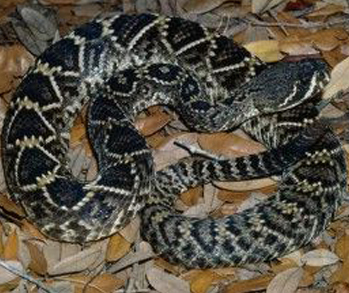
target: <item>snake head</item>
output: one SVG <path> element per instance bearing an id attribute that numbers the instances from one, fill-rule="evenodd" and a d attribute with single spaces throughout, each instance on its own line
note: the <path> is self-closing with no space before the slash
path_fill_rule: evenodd
<path id="1" fill-rule="evenodd" d="M 329 81 L 329 73 L 328 68 L 325 62 L 317 59 L 305 59 L 297 62 L 283 62 L 272 65 L 251 81 L 244 85 L 245 91 L 246 102 L 250 101 L 260 114 L 265 114 L 283 111 L 299 105 L 321 92 L 324 87 Z"/>

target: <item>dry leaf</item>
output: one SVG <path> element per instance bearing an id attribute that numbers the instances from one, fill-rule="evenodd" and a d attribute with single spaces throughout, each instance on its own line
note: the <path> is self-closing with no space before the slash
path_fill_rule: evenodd
<path id="1" fill-rule="evenodd" d="M 234 133 L 215 133 L 211 134 L 200 134 L 198 137 L 198 143 L 201 148 L 215 154 L 223 155 L 227 157 L 232 157 L 243 156 L 248 154 L 257 153 L 264 151 L 265 147 L 261 144 L 248 138 L 243 137 Z"/>
<path id="2" fill-rule="evenodd" d="M 223 190 L 219 189 L 217 193 L 217 198 L 225 202 L 234 203 L 238 204 L 241 203 L 248 198 L 249 194 L 249 192 L 236 192 L 228 190 Z"/>
<path id="3" fill-rule="evenodd" d="M 75 123 L 70 132 L 70 147 L 73 148 L 74 148 L 81 143 L 82 140 L 86 138 L 87 134 L 86 133 L 86 128 L 82 121 L 80 122 L 82 123 Z"/>
<path id="4" fill-rule="evenodd" d="M 14 229 L 10 234 L 8 237 L 6 242 L 4 246 L 4 254 L 3 252 L 4 259 L 9 260 L 17 260 L 18 258 L 18 236 L 16 230 Z"/>
<path id="5" fill-rule="evenodd" d="M 286 0 L 252 0 L 252 13 L 259 14 L 271 9 L 273 7 L 281 3 Z"/>
<path id="6" fill-rule="evenodd" d="M 140 227 L 140 218 L 136 216 L 134 219 L 132 219 L 130 223 L 124 228 L 118 232 L 121 236 L 125 238 L 129 243 L 134 243 L 138 235 L 138 234 Z"/>
<path id="7" fill-rule="evenodd" d="M 269 178 L 262 178 L 260 179 L 246 180 L 238 182 L 220 182 L 216 181 L 215 180 L 214 185 L 222 189 L 225 189 L 233 191 L 257 191 L 263 188 L 275 186 L 276 185 L 275 181 Z"/>
<path id="8" fill-rule="evenodd" d="M 297 250 L 290 253 L 280 258 L 279 260 L 282 262 L 287 261 L 285 262 L 290 261 L 298 265 L 298 266 L 302 266 L 303 264 L 301 259 L 302 255 L 301 250 Z"/>
<path id="9" fill-rule="evenodd" d="M 87 3 L 83 5 L 78 5 L 73 8 L 72 11 L 76 16 L 89 18 L 90 19 L 97 17 L 98 15 L 102 13 L 102 7 L 97 3 Z"/>
<path id="10" fill-rule="evenodd" d="M 155 258 L 154 264 L 158 267 L 162 268 L 167 271 L 173 274 L 174 275 L 178 275 L 182 271 L 180 267 L 171 263 L 170 263 L 165 260 L 161 258 L 157 258 L 156 260 Z M 182 277 L 183 279 L 183 274 Z"/>
<path id="11" fill-rule="evenodd" d="M 344 12 L 344 6 L 340 5 L 333 4 L 329 4 L 308 14 L 307 13 L 307 18 L 315 18 L 334 15 L 335 14 Z"/>
<path id="12" fill-rule="evenodd" d="M 349 293 L 349 283 L 347 282 L 337 282 L 330 286 L 326 292 L 331 293 Z"/>
<path id="13" fill-rule="evenodd" d="M 4 194 L 2 192 L 0 195 L 0 205 L 5 211 L 16 214 L 17 215 L 20 217 L 24 217 L 25 215 L 23 210 L 11 200 Z"/>
<path id="14" fill-rule="evenodd" d="M 0 6 L 1 8 L 5 8 L 16 5 L 20 4 L 26 1 L 24 0 L 8 0 L 6 1 L 2 1 L 0 2 Z"/>
<path id="15" fill-rule="evenodd" d="M 57 281 L 53 282 L 49 282 L 45 283 L 46 287 L 49 291 L 39 289 L 38 292 L 39 293 L 49 292 L 70 293 L 74 292 L 74 287 L 71 282 L 65 281 Z M 20 293 L 22 293 L 21 290 Z M 100 291 L 99 293 L 101 293 Z"/>
<path id="16" fill-rule="evenodd" d="M 210 213 L 218 208 L 222 205 L 222 203 L 217 197 L 218 189 L 212 184 L 208 184 L 204 185 L 204 197 L 205 211 L 208 213 Z"/>
<path id="17" fill-rule="evenodd" d="M 297 262 L 296 264 L 293 260 L 285 258 L 284 260 L 283 258 L 279 260 L 281 261 L 279 262 L 273 262 L 271 265 L 272 271 L 276 274 L 280 273 L 291 268 L 293 268 L 298 267 Z"/>
<path id="18" fill-rule="evenodd" d="M 292 56 L 305 55 L 314 55 L 320 53 L 314 48 L 313 44 L 305 41 L 296 40 L 292 41 L 288 40 L 282 41 L 281 39 L 280 44 L 280 51 Z"/>
<path id="19" fill-rule="evenodd" d="M 188 208 L 183 214 L 184 215 L 187 217 L 202 218 L 206 218 L 208 215 L 206 206 L 204 203 L 200 203 L 198 204 L 197 204 Z"/>
<path id="20" fill-rule="evenodd" d="M 47 262 L 45 258 L 45 256 L 42 250 L 35 244 L 29 241 L 26 241 L 26 245 L 28 248 L 30 254 L 31 260 L 31 261 L 28 267 L 36 273 L 40 275 L 45 275 L 47 272 Z"/>
<path id="21" fill-rule="evenodd" d="M 279 41 L 275 40 L 260 40 L 262 41 L 258 41 L 252 42 L 244 46 L 248 51 L 255 55 L 263 61 L 266 62 L 274 62 L 279 61 L 284 57 L 282 53 L 280 51 L 279 45 Z"/>
<path id="22" fill-rule="evenodd" d="M 60 243 L 56 241 L 48 240 L 46 240 L 45 243 L 42 248 L 43 248 L 43 252 L 48 265 L 48 268 L 51 268 L 64 257 L 62 255 L 62 246 L 70 246 L 70 244 L 64 243 Z M 80 251 L 76 251 L 74 254 L 79 252 Z"/>
<path id="23" fill-rule="evenodd" d="M 315 281 L 316 273 L 317 273 L 322 269 L 318 267 L 314 267 L 306 266 L 304 268 L 304 273 L 301 281 L 300 282 L 299 287 L 307 287 L 313 285 Z M 315 272 L 314 268 L 317 269 Z"/>
<path id="24" fill-rule="evenodd" d="M 189 0 L 187 1 L 186 1 L 183 7 L 183 9 L 187 12 L 198 14 L 200 14 L 205 13 L 214 9 L 218 7 L 228 0 Z"/>
<path id="25" fill-rule="evenodd" d="M 344 40 L 348 38 L 348 36 L 347 32 L 343 29 L 339 28 L 338 29 L 332 28 L 334 29 L 328 29 L 319 31 L 314 33 L 315 34 L 310 35 L 309 39 L 312 41 L 315 47 L 323 51 L 330 51 L 334 49 L 341 44 L 342 40 Z"/>
<path id="26" fill-rule="evenodd" d="M 185 205 L 188 206 L 192 206 L 197 204 L 200 198 L 202 198 L 203 193 L 203 189 L 202 186 L 197 186 L 197 187 L 189 189 L 189 190 L 185 192 L 180 195 L 180 198 Z"/>
<path id="27" fill-rule="evenodd" d="M 34 62 L 34 57 L 22 46 L 17 44 L 10 46 L 0 46 L 0 71 L 1 73 L 5 72 L 9 73 L 13 76 L 23 76 Z"/>
<path id="28" fill-rule="evenodd" d="M 333 273 L 331 277 L 331 281 L 332 283 L 337 282 L 348 282 L 349 284 L 349 273 L 348 275 L 349 269 L 349 256 L 347 256 L 344 260 L 343 262 L 337 270 Z"/>
<path id="29" fill-rule="evenodd" d="M 4 249 L 3 238 L 3 227 L 0 222 L 0 259 L 3 258 Z"/>
<path id="30" fill-rule="evenodd" d="M 338 28 L 332 28 L 330 29 L 321 30 L 313 33 L 307 33 L 307 35 L 293 35 L 280 41 L 279 47 L 281 52 L 284 52 L 290 55 L 299 55 L 316 54 L 318 51 L 315 49 L 319 49 L 323 51 L 330 51 L 334 49 L 339 46 L 342 42 L 348 38 L 348 33 L 344 29 Z"/>
<path id="31" fill-rule="evenodd" d="M 273 277 L 267 276 L 262 276 L 262 277 L 246 280 L 240 281 L 232 284 L 226 287 L 224 293 L 241 293 L 257 291 L 263 291 L 266 289 L 272 278 Z"/>
<path id="32" fill-rule="evenodd" d="M 169 137 L 153 152 L 155 165 L 156 165 L 156 170 L 160 170 L 164 168 L 169 165 L 176 163 L 180 159 L 189 156 L 188 151 L 174 144 L 176 142 L 183 143 L 187 145 L 196 146 L 197 137 L 197 133 L 179 133 L 181 134 L 174 135 Z"/>
<path id="33" fill-rule="evenodd" d="M 349 75 L 349 57 L 344 60 L 335 66 L 331 73 L 331 77 L 330 82 L 326 87 L 323 96 L 324 99 L 328 99 L 336 95 L 338 92 L 347 90 L 349 86 L 349 79 L 347 78 Z"/>
<path id="34" fill-rule="evenodd" d="M 318 250 L 314 250 L 310 251 L 303 255 L 302 260 L 303 263 L 309 266 L 324 266 L 333 264 L 339 261 L 339 257 L 337 255 L 330 251 L 326 249 L 316 249 Z"/>
<path id="35" fill-rule="evenodd" d="M 103 259 L 105 254 L 105 249 L 103 244 L 104 242 L 98 242 L 94 244 L 89 248 L 85 249 L 80 252 L 76 254 L 63 259 L 60 261 L 52 265 L 52 267 L 49 266 L 48 270 L 48 274 L 53 276 L 58 275 L 79 272 L 85 270 L 91 267 Z"/>
<path id="36" fill-rule="evenodd" d="M 146 275 L 150 284 L 158 291 L 161 293 L 179 293 L 177 292 L 186 293 L 190 293 L 190 287 L 189 283 L 183 280 L 165 272 L 164 271 L 154 267 L 150 267 L 146 272 Z"/>
<path id="37" fill-rule="evenodd" d="M 214 282 L 218 280 L 221 280 L 223 277 L 211 270 L 206 270 L 204 271 L 200 271 L 194 278 L 190 280 L 190 284 L 191 292 L 194 293 L 199 293 L 206 292 L 213 283 Z"/>
<path id="38" fill-rule="evenodd" d="M 21 230 L 22 231 L 26 233 L 30 236 L 37 239 L 43 240 L 47 240 L 47 237 L 44 236 L 38 229 L 38 228 L 31 223 L 26 220 L 24 220 L 20 223 L 22 223 Z"/>
<path id="39" fill-rule="evenodd" d="M 106 255 L 106 260 L 107 262 L 111 262 L 116 261 L 123 257 L 123 256 L 129 252 L 131 244 L 123 237 L 118 233 L 117 233 L 111 237 L 110 238 L 108 244 Z"/>
<path id="40" fill-rule="evenodd" d="M 135 123 L 135 127 L 140 131 L 143 136 L 149 136 L 153 134 L 161 129 L 170 122 L 172 118 L 169 114 L 165 112 L 160 109 L 158 109 L 158 110 L 152 113 L 148 116 L 144 118 L 137 118 Z"/>
<path id="41" fill-rule="evenodd" d="M 301 280 L 303 276 L 304 270 L 301 268 L 291 268 L 287 270 L 282 272 L 275 276 L 268 286 L 267 289 L 266 293 L 281 293 L 279 292 L 288 293 L 292 293 L 296 291 Z"/>
<path id="42" fill-rule="evenodd" d="M 124 280 L 119 279 L 112 275 L 106 273 L 102 274 L 97 276 L 98 277 L 82 276 L 80 275 L 64 278 L 63 279 L 71 281 L 75 288 L 74 293 L 94 293 L 109 292 L 113 292 L 118 289 L 124 285 Z"/>
<path id="43" fill-rule="evenodd" d="M 10 261 L 4 261 L 0 260 L 0 284 L 4 284 L 8 282 L 12 281 L 17 278 L 18 278 L 18 275 L 11 272 L 12 271 L 16 272 L 20 274 L 25 274 L 24 269 L 21 263 L 17 261 L 13 261 L 9 260 Z"/>
<path id="44" fill-rule="evenodd" d="M 224 216 L 227 215 L 231 215 L 237 213 L 238 211 L 239 204 L 225 203 L 219 208 L 219 212 Z"/>
<path id="45" fill-rule="evenodd" d="M 349 236 L 347 233 L 338 239 L 335 245 L 335 252 L 338 257 L 342 259 L 345 259 L 348 255 L 349 257 Z M 347 232 L 349 232 L 348 230 Z"/>

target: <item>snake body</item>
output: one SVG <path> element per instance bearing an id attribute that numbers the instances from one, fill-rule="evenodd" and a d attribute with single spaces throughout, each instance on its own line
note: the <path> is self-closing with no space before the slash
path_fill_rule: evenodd
<path id="1" fill-rule="evenodd" d="M 81 243 L 109 236 L 123 227 L 142 209 L 142 234 L 154 247 L 156 251 L 171 261 L 181 263 L 188 267 L 206 267 L 230 265 L 269 260 L 302 246 L 321 233 L 332 218 L 344 195 L 346 186 L 346 170 L 343 151 L 338 140 L 329 128 L 316 122 L 318 95 L 328 79 L 327 69 L 322 61 L 308 60 L 270 66 L 262 62 L 230 39 L 197 24 L 180 18 L 144 14 L 140 15 L 116 15 L 94 20 L 80 27 L 47 49 L 37 60 L 15 92 L 5 119 L 2 132 L 2 155 L 5 177 L 12 198 L 21 204 L 27 216 L 44 233 L 52 238 L 64 241 Z M 189 128 L 202 132 L 226 131 L 241 126 L 270 149 L 264 153 L 235 159 L 194 156 L 155 173 L 151 153 L 144 139 L 134 127 L 134 117 L 148 106 L 163 104 L 177 111 Z M 277 195 L 253 208 L 232 216 L 219 219 L 189 219 L 175 213 L 172 204 L 177 195 L 191 187 L 216 180 L 235 180 L 259 177 L 277 173 L 282 178 Z M 81 182 L 72 175 L 68 165 L 69 131 L 78 112 L 88 102 L 88 135 L 98 163 L 98 176 L 90 182 Z"/>

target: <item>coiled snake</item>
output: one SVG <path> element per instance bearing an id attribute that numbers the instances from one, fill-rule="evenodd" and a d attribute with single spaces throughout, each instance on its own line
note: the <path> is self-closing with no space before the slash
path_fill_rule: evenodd
<path id="1" fill-rule="evenodd" d="M 51 46 L 39 57 L 16 91 L 5 119 L 2 134 L 2 157 L 7 184 L 12 198 L 21 204 L 30 220 L 36 224 L 42 232 L 52 238 L 70 242 L 86 242 L 108 236 L 125 226 L 142 207 L 142 234 L 160 254 L 172 261 L 191 267 L 206 267 L 230 265 L 269 260 L 302 246 L 321 233 L 332 218 L 344 195 L 346 187 L 346 171 L 344 155 L 338 140 L 329 128 L 316 122 L 318 95 L 328 80 L 327 68 L 322 61 L 314 60 L 266 65 L 231 40 L 197 24 L 180 18 L 143 14 L 138 16 L 120 15 L 94 20 L 84 25 Z M 188 127 L 197 131 L 210 132 L 230 130 L 239 126 L 271 149 L 264 153 L 231 160 L 218 157 L 192 156 L 154 174 L 151 153 L 144 139 L 133 126 L 134 116 L 147 107 L 161 103 L 177 111 Z M 172 211 L 172 204 L 177 194 L 193 186 L 215 180 L 237 180 L 265 176 L 272 174 L 282 175 L 277 195 L 242 213 L 219 219 L 204 219 L 186 218 Z M 99 173 L 92 182 L 79 182 L 68 169 L 67 155 L 70 128 L 78 112 L 88 100 L 88 134 L 98 162 Z"/>

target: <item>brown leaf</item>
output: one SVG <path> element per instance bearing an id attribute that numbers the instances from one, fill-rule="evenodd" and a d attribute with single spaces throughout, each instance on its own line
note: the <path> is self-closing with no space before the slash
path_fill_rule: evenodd
<path id="1" fill-rule="evenodd" d="M 48 238 L 40 232 L 37 228 L 36 226 L 35 226 L 31 223 L 26 220 L 23 220 L 22 222 L 21 231 L 25 232 L 32 237 L 38 239 L 42 240 L 46 240 Z"/>
<path id="2" fill-rule="evenodd" d="M 180 195 L 180 198 L 186 206 L 192 206 L 198 203 L 199 199 L 202 198 L 203 193 L 203 189 L 202 186 L 197 186 L 199 187 L 192 188 L 185 192 Z"/>
<path id="3" fill-rule="evenodd" d="M 112 262 L 118 260 L 123 257 L 123 256 L 129 252 L 131 244 L 123 237 L 118 233 L 117 233 L 111 237 L 110 238 L 107 249 L 106 256 L 106 261 L 108 262 Z"/>
<path id="4" fill-rule="evenodd" d="M 29 267 L 32 270 L 36 273 L 40 275 L 44 275 L 47 273 L 47 269 L 48 265 L 43 252 L 36 244 L 31 242 L 32 241 L 25 241 L 26 245 L 28 248 L 30 254 L 31 260 Z"/>
<path id="5" fill-rule="evenodd" d="M 3 238 L 4 233 L 3 228 L 3 227 L 0 222 L 0 258 L 3 258 L 4 249 Z"/>
<path id="6" fill-rule="evenodd" d="M 349 231 L 348 229 L 347 233 L 346 233 L 338 239 L 335 245 L 335 251 L 336 255 L 342 259 L 345 259 L 349 254 L 349 234 L 348 236 Z"/>
<path id="7" fill-rule="evenodd" d="M 341 293 L 349 293 L 349 283 L 347 282 L 337 282 L 330 286 L 326 292 Z"/>
<path id="8" fill-rule="evenodd" d="M 1 193 L 0 196 L 0 205 L 5 211 L 16 214 L 19 217 L 24 217 L 25 215 L 24 211 L 18 205 L 8 198 L 5 194 Z"/>
<path id="9" fill-rule="evenodd" d="M 33 56 L 28 53 L 23 46 L 17 44 L 10 46 L 0 46 L 0 72 L 1 76 L 0 83 L 0 93 L 4 93 L 9 91 L 12 89 L 15 78 L 19 76 L 23 76 L 28 69 L 30 65 L 34 62 Z"/>
<path id="10" fill-rule="evenodd" d="M 79 275 L 68 277 L 61 278 L 64 280 L 67 280 L 74 284 L 75 289 L 74 292 L 77 293 L 94 293 L 109 292 L 113 292 L 118 289 L 124 285 L 124 280 L 119 279 L 114 276 L 107 273 L 104 273 L 94 278 L 88 277 L 90 276 Z"/>
<path id="11" fill-rule="evenodd" d="M 344 29 L 336 28 L 332 28 L 330 29 L 322 30 L 311 33 L 308 32 L 307 35 L 293 35 L 280 41 L 280 50 L 291 55 L 299 55 L 301 52 L 303 55 L 308 54 L 314 54 L 318 51 L 315 49 L 319 49 L 323 51 L 330 51 L 339 46 L 342 42 L 348 38 L 348 34 Z"/>
<path id="12" fill-rule="evenodd" d="M 11 90 L 12 89 L 12 85 L 13 77 L 9 72 L 3 72 L 2 74 L 1 72 L 0 87 L 0 93 L 5 93 Z"/>
<path id="13" fill-rule="evenodd" d="M 291 268 L 276 275 L 273 279 L 269 284 L 267 288 L 267 293 L 281 293 L 279 292 L 288 293 L 292 293 L 296 291 L 302 278 L 303 274 L 303 270 L 304 269 L 296 267 L 298 268 Z"/>
<path id="14" fill-rule="evenodd" d="M 87 134 L 86 133 L 86 128 L 82 121 L 79 123 L 75 123 L 70 132 L 70 147 L 73 148 L 80 144 L 82 140 L 86 138 Z"/>
<path id="15" fill-rule="evenodd" d="M 248 198 L 249 194 L 249 192 L 236 192 L 228 190 L 226 190 L 222 189 L 224 190 L 219 190 L 217 194 L 218 199 L 219 199 L 225 202 L 233 202 L 238 204 L 242 202 Z"/>
<path id="16" fill-rule="evenodd" d="M 162 268 L 167 271 L 174 275 L 177 275 L 181 272 L 181 268 L 178 266 L 168 262 L 165 260 L 161 258 L 157 258 L 154 263 L 155 263 L 156 266 Z"/>
<path id="17" fill-rule="evenodd" d="M 274 189 L 276 185 L 275 181 L 271 179 L 267 178 L 262 178 L 260 179 L 246 180 L 239 182 L 214 182 L 214 184 L 218 187 L 222 189 L 225 189 L 233 191 L 258 191 L 264 188 L 270 188 Z"/>
<path id="18" fill-rule="evenodd" d="M 16 230 L 14 229 L 10 234 L 8 237 L 6 242 L 4 246 L 4 251 L 3 256 L 4 254 L 4 259 L 9 260 L 17 260 L 18 258 L 18 236 Z"/>
<path id="19" fill-rule="evenodd" d="M 313 43 L 316 47 L 323 51 L 330 51 L 340 45 L 342 41 L 348 38 L 348 34 L 344 29 L 338 28 L 334 28 L 332 29 L 328 29 L 319 31 L 313 34 L 309 37 Z"/>
<path id="20" fill-rule="evenodd" d="M 34 62 L 34 57 L 22 46 L 17 44 L 10 46 L 0 46 L 0 72 L 6 72 L 10 73 L 14 76 L 23 76 Z"/>
<path id="21" fill-rule="evenodd" d="M 165 272 L 155 267 L 152 267 L 148 269 L 147 268 L 146 275 L 149 282 L 155 289 L 161 293 L 179 293 L 177 292 L 186 293 L 190 293 L 190 288 L 189 283 L 179 278 Z"/>
<path id="22" fill-rule="evenodd" d="M 278 258 L 281 264 L 286 264 L 287 267 L 287 264 L 296 264 L 292 266 L 294 267 L 295 265 L 298 266 L 302 266 L 303 264 L 301 260 L 303 253 L 301 249 L 294 251 L 282 257 Z M 275 272 L 279 273 L 280 271 L 279 272 L 275 271 Z M 282 271 L 285 270 L 284 268 Z"/>
<path id="23" fill-rule="evenodd" d="M 134 243 L 138 235 L 139 230 L 140 226 L 140 218 L 138 217 L 133 218 L 130 223 L 124 228 L 118 232 L 123 238 L 130 243 Z"/>
<path id="24" fill-rule="evenodd" d="M 54 265 L 48 267 L 48 274 L 53 276 L 58 275 L 79 272 L 87 269 L 92 267 L 92 266 L 97 264 L 104 259 L 105 253 L 105 247 L 104 242 L 98 242 L 83 250 L 75 254 L 68 257 L 64 258 L 58 262 L 53 264 Z"/>
<path id="25" fill-rule="evenodd" d="M 346 58 L 347 58 L 347 55 L 342 54 L 341 49 L 341 45 L 333 50 L 329 51 L 322 51 L 322 56 L 327 63 L 328 63 L 330 67 L 334 68 L 337 64 L 341 62 Z"/>
<path id="26" fill-rule="evenodd" d="M 349 256 L 347 256 L 337 270 L 332 274 L 331 279 L 331 283 L 340 282 L 348 282 L 349 284 L 349 273 L 348 275 L 349 269 Z"/>
<path id="27" fill-rule="evenodd" d="M 145 136 L 149 136 L 160 130 L 172 120 L 171 115 L 159 109 L 148 116 L 144 118 L 137 118 L 135 123 L 135 127 Z"/>
<path id="28" fill-rule="evenodd" d="M 280 51 L 292 56 L 305 55 L 310 55 L 316 54 L 320 53 L 314 48 L 312 44 L 306 41 L 302 41 L 297 39 L 298 40 L 290 40 L 280 41 Z"/>
<path id="29" fill-rule="evenodd" d="M 312 285 L 313 284 L 314 284 L 316 274 L 320 269 L 321 271 L 321 267 L 313 267 L 305 266 L 304 269 L 303 277 L 302 278 L 299 285 L 301 287 L 307 287 Z M 312 270 L 315 268 L 319 270 L 316 271 Z"/>
<path id="30" fill-rule="evenodd" d="M 321 17 L 321 19 L 325 16 L 330 16 L 339 13 L 343 13 L 345 9 L 345 7 L 341 5 L 332 4 L 328 4 L 308 14 L 307 15 L 308 20 L 310 18 L 312 19 Z"/>
<path id="31" fill-rule="evenodd" d="M 190 280 L 190 285 L 191 291 L 192 293 L 196 293 L 207 292 L 207 291 L 211 285 L 212 286 L 214 282 L 222 279 L 223 277 L 211 270 L 203 270 L 205 271 L 200 271 L 196 276 L 196 277 Z"/>
<path id="32" fill-rule="evenodd" d="M 271 265 L 272 271 L 276 274 L 280 273 L 286 270 L 291 268 L 298 267 L 297 263 L 290 259 L 286 258 L 281 258 L 279 262 L 273 262 Z"/>
<path id="33" fill-rule="evenodd" d="M 26 1 L 24 0 L 6 0 L 8 1 L 4 1 L 0 2 L 0 7 L 5 8 L 16 5 L 20 4 Z"/>
<path id="34" fill-rule="evenodd" d="M 257 291 L 262 291 L 266 289 L 269 283 L 272 279 L 272 277 L 270 276 L 263 276 L 258 278 L 247 280 L 239 281 L 232 284 L 226 287 L 226 288 L 223 293 L 241 293 Z"/>
<path id="35" fill-rule="evenodd" d="M 202 134 L 198 136 L 198 142 L 201 148 L 205 150 L 209 151 L 213 153 L 223 155 L 229 157 L 234 157 L 241 156 L 253 153 L 257 153 L 265 150 L 265 147 L 259 143 L 249 139 L 243 137 L 234 133 L 216 133 L 212 134 Z"/>

